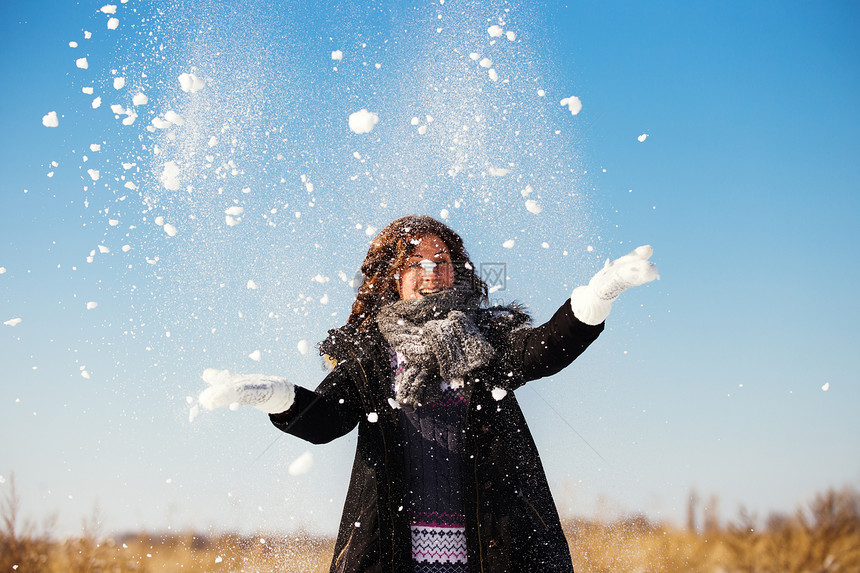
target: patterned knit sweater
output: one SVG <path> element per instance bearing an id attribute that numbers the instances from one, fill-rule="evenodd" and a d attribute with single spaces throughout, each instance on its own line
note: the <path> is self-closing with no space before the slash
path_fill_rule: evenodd
<path id="1" fill-rule="evenodd" d="M 462 386 L 442 381 L 442 399 L 416 408 L 405 406 L 399 411 L 400 426 L 405 445 L 407 476 L 407 497 L 412 539 L 412 557 L 415 573 L 465 573 L 467 560 L 464 512 L 463 508 L 461 444 L 465 424 L 466 404 Z M 392 373 L 405 366 L 405 357 L 391 350 Z"/>

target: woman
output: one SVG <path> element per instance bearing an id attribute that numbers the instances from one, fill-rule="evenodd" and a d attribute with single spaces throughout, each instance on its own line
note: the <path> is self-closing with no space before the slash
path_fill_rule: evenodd
<path id="1" fill-rule="evenodd" d="M 576 289 L 548 322 L 535 328 L 522 307 L 487 307 L 487 286 L 477 275 L 460 238 L 451 228 L 427 216 L 408 216 L 392 222 L 373 240 L 361 268 L 364 278 L 346 325 L 331 331 L 319 348 L 334 367 L 314 392 L 280 378 L 237 375 L 210 369 L 202 377 L 212 385 L 200 395 L 201 406 L 211 409 L 237 403 L 266 411 L 277 428 L 313 443 L 326 443 L 359 427 L 357 450 L 331 568 L 332 572 L 573 572 L 570 554 L 536 448 L 513 391 L 530 380 L 554 374 L 572 362 L 600 333 L 613 301 L 624 289 L 658 278 L 649 247 L 642 247 L 603 268 L 587 285 Z"/>

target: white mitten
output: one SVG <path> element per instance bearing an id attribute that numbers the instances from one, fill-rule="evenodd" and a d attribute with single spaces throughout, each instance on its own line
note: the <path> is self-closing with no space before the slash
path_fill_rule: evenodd
<path id="1" fill-rule="evenodd" d="M 222 407 L 231 407 L 235 404 L 253 406 L 267 413 L 279 413 L 287 410 L 292 405 L 295 395 L 295 390 L 293 384 L 283 378 L 255 374 L 251 375 L 232 374 L 228 371 L 209 368 L 202 373 L 202 379 L 211 385 L 199 395 L 198 402 L 204 408 L 210 410 Z"/>
<path id="2" fill-rule="evenodd" d="M 604 321 L 610 313 L 612 303 L 623 291 L 632 286 L 637 286 L 660 278 L 656 265 L 647 259 L 653 254 L 652 246 L 646 245 L 637 248 L 630 253 L 612 262 L 608 260 L 603 268 L 589 281 L 588 285 L 577 287 L 571 295 L 571 307 L 576 317 L 581 321 L 590 325 L 597 325 Z"/>

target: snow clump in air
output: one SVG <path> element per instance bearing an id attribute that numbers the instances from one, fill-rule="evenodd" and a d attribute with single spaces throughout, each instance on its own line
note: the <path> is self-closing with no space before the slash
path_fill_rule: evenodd
<path id="1" fill-rule="evenodd" d="M 261 351 L 259 350 L 255 350 L 249 354 L 248 357 L 252 360 L 259 362 L 261 359 Z"/>
<path id="2" fill-rule="evenodd" d="M 42 124 L 46 127 L 57 127 L 59 123 L 58 121 L 58 117 L 55 111 L 52 111 L 42 117 Z"/>
<path id="3" fill-rule="evenodd" d="M 165 188 L 168 190 L 175 191 L 180 189 L 181 183 L 179 179 L 180 169 L 176 162 L 172 161 L 168 161 L 164 165 L 162 174 L 160 176 L 160 180 Z"/>
<path id="4" fill-rule="evenodd" d="M 293 461 L 288 468 L 288 473 L 293 476 L 303 475 L 311 469 L 313 465 L 313 456 L 310 451 L 306 451 Z"/>
<path id="5" fill-rule="evenodd" d="M 525 206 L 527 210 L 531 213 L 535 214 L 539 214 L 542 212 L 542 208 L 535 200 L 529 199 L 525 201 Z"/>
<path id="6" fill-rule="evenodd" d="M 370 112 L 366 109 L 361 109 L 360 111 L 350 114 L 348 122 L 350 130 L 357 134 L 369 133 L 379 121 L 379 117 L 376 113 Z"/>
<path id="7" fill-rule="evenodd" d="M 570 96 L 561 100 L 559 105 L 567 106 L 570 111 L 572 115 L 577 115 L 581 111 L 582 107 L 581 101 L 578 97 L 574 96 Z"/>
<path id="8" fill-rule="evenodd" d="M 132 102 L 134 106 L 146 105 L 148 102 L 148 96 L 141 92 L 139 92 L 133 97 Z"/>
<path id="9" fill-rule="evenodd" d="M 110 18 L 107 24 L 107 28 L 110 30 L 115 30 L 118 28 L 119 24 L 119 19 L 115 18 Z"/>
<path id="10" fill-rule="evenodd" d="M 513 248 L 516 242 L 512 239 L 507 239 L 509 240 L 504 241 L 502 245 L 504 248 L 509 249 Z"/>
<path id="11" fill-rule="evenodd" d="M 493 25 L 488 28 L 487 32 L 490 36 L 495 38 L 500 37 L 503 35 L 510 41 L 516 41 L 516 33 L 510 30 L 505 32 L 501 26 L 497 25 Z"/>
<path id="12" fill-rule="evenodd" d="M 78 58 L 76 61 L 76 66 L 81 69 L 87 69 L 88 67 L 88 61 L 86 57 L 81 57 L 83 58 Z"/>
<path id="13" fill-rule="evenodd" d="M 494 400 L 499 401 L 503 399 L 507 394 L 507 390 L 499 387 L 495 387 L 491 392 L 492 396 Z"/>
<path id="14" fill-rule="evenodd" d="M 13 327 L 16 326 L 22 322 L 22 318 L 13 318 L 4 322 L 4 325 L 11 326 Z"/>
<path id="15" fill-rule="evenodd" d="M 115 14 L 116 12 L 117 6 L 115 5 L 108 4 L 101 7 L 100 11 L 105 14 Z"/>
<path id="16" fill-rule="evenodd" d="M 198 92 L 204 88 L 205 84 L 204 80 L 200 78 L 193 73 L 183 73 L 178 77 L 181 89 L 187 93 L 194 93 Z"/>
<path id="17" fill-rule="evenodd" d="M 331 53 L 331 59 L 337 61 L 341 61 L 343 58 L 343 52 L 340 50 L 336 50 Z"/>
<path id="18" fill-rule="evenodd" d="M 639 142 L 643 142 L 648 138 L 649 134 L 645 133 L 644 133 L 637 137 Z"/>
<path id="19" fill-rule="evenodd" d="M 93 301 L 89 301 L 91 302 L 87 302 L 86 305 L 87 310 L 92 310 L 98 307 L 98 303 Z"/>
<path id="20" fill-rule="evenodd" d="M 232 206 L 225 211 L 225 216 L 226 224 L 231 227 L 238 225 L 241 221 L 244 210 L 241 206 Z"/>
<path id="21" fill-rule="evenodd" d="M 301 340 L 297 343 L 297 348 L 300 353 L 300 354 L 304 355 L 308 352 L 310 347 L 309 343 L 305 339 Z"/>

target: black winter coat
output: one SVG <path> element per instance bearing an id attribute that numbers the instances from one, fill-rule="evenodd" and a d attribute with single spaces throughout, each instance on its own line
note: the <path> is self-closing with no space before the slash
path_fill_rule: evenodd
<path id="1" fill-rule="evenodd" d="M 497 402 L 490 393 L 496 386 L 512 390 L 535 379 L 555 374 L 573 361 L 603 331 L 603 325 L 589 326 L 576 319 L 567 300 L 545 325 L 518 329 L 516 336 L 494 340 L 488 337 L 498 352 L 490 365 L 473 372 L 466 384 L 467 414 L 463 445 L 465 515 L 469 572 L 573 572 L 570 553 L 534 441 L 512 391 Z M 318 445 L 345 435 L 358 425 L 357 450 L 330 571 L 403 573 L 412 570 L 410 526 L 404 500 L 405 459 L 398 428 L 397 413 L 387 401 L 392 397 L 390 364 L 387 344 L 375 327 L 362 334 L 352 332 L 349 340 L 340 340 L 337 365 L 314 392 L 297 386 L 294 405 L 284 413 L 270 415 L 277 428 Z"/>

